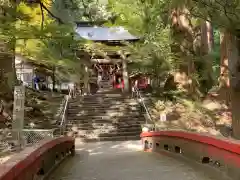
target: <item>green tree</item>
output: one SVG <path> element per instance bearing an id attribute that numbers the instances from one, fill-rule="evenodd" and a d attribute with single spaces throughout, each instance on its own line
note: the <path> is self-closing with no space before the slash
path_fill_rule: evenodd
<path id="1" fill-rule="evenodd" d="M 214 81 L 210 82 L 206 82 L 206 80 L 213 79 L 218 79 L 218 77 L 212 77 L 214 70 L 212 67 L 219 67 L 219 58 L 220 56 L 219 47 L 212 47 L 213 39 L 213 35 L 211 35 L 212 42 L 208 43 L 206 35 L 212 32 L 212 26 L 216 29 L 221 30 L 224 34 L 221 49 L 221 59 L 228 63 L 228 67 L 224 68 L 229 70 L 231 75 L 230 82 L 232 110 L 233 116 L 233 133 L 235 137 L 240 137 L 239 125 L 240 115 L 237 109 L 240 105 L 239 82 L 239 49 L 239 16 L 240 6 L 239 1 L 233 0 L 228 1 L 222 0 L 215 1 L 203 0 L 198 1 L 194 0 L 187 1 L 185 0 L 173 0 L 169 1 L 163 0 L 156 1 L 124 0 L 111 0 L 109 8 L 119 16 L 115 24 L 125 26 L 127 29 L 143 38 L 143 40 L 135 46 L 129 46 L 135 52 L 133 58 L 138 66 L 134 66 L 145 71 L 158 73 L 163 71 L 168 72 L 178 72 L 180 81 L 180 84 L 187 85 L 188 93 L 194 94 L 198 96 L 203 92 L 206 93 L 214 85 Z M 158 68 L 162 64 L 167 64 L 167 69 L 162 69 Z M 211 28 L 205 28 L 211 24 Z"/>

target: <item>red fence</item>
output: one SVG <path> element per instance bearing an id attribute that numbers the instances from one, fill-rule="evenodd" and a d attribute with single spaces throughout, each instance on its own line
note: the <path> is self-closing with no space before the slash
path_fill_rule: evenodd
<path id="1" fill-rule="evenodd" d="M 240 141 L 234 140 L 224 139 L 226 138 L 219 139 L 213 136 L 208 136 L 200 134 L 177 131 L 162 131 L 158 132 L 145 132 L 141 134 L 144 151 L 159 152 L 167 151 L 171 153 L 175 153 L 184 156 L 200 163 L 207 164 L 212 167 L 214 167 L 225 173 L 228 176 L 234 179 L 240 179 L 240 170 L 239 172 L 240 164 Z"/>
<path id="2" fill-rule="evenodd" d="M 51 140 L 45 141 L 40 143 L 34 147 L 28 147 L 15 156 L 5 163 L 0 166 L 0 180 L 35 180 L 42 179 L 48 175 L 51 170 L 55 167 L 66 157 L 70 155 L 74 155 L 75 149 L 75 143 L 73 138 L 67 137 L 61 137 Z"/>

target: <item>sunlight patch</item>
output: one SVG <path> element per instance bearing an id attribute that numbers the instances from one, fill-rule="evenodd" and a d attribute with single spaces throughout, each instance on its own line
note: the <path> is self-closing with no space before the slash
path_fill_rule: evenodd
<path id="1" fill-rule="evenodd" d="M 126 149 L 137 150 L 141 150 L 142 146 L 141 148 L 141 145 L 132 143 L 130 142 L 125 142 L 127 143 L 123 143 L 116 145 L 115 145 L 110 148 L 115 149 L 120 149 L 121 148 Z"/>
<path id="2" fill-rule="evenodd" d="M 134 150 L 141 150 L 142 149 L 141 145 L 132 144 L 129 144 L 125 145 L 126 148 Z"/>
<path id="3" fill-rule="evenodd" d="M 103 152 L 95 152 L 91 153 L 90 151 L 89 155 L 96 155 L 103 154 Z"/>
<path id="4" fill-rule="evenodd" d="M 113 149 L 118 148 L 122 145 L 117 144 L 119 145 L 115 145 L 111 147 Z"/>

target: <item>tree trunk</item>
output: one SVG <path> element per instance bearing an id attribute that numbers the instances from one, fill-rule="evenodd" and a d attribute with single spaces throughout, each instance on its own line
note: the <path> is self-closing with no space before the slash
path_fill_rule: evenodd
<path id="1" fill-rule="evenodd" d="M 17 82 L 15 66 L 15 40 L 10 48 L 2 42 L 0 50 L 0 92 L 0 98 L 2 97 L 3 99 L 12 100 L 13 98 L 13 94 L 14 86 L 15 86 Z"/>
<path id="2" fill-rule="evenodd" d="M 175 76 L 174 80 L 178 85 L 179 88 L 184 89 L 190 94 L 193 94 L 195 91 L 195 84 L 193 79 L 194 67 L 193 58 L 192 54 L 193 50 L 194 34 L 191 22 L 188 15 L 188 10 L 184 7 L 180 8 L 176 8 L 172 10 L 172 17 L 171 15 L 172 21 L 172 38 L 174 42 L 171 47 L 172 52 L 177 55 L 177 59 L 181 60 L 181 64 L 178 64 L 177 71 L 174 76 Z"/>
<path id="3" fill-rule="evenodd" d="M 118 52 L 121 57 L 122 61 L 122 74 L 123 78 L 124 86 L 123 92 L 126 93 L 128 93 L 130 89 L 129 88 L 129 78 L 127 65 L 128 61 L 127 63 L 127 58 L 124 52 L 122 51 L 120 51 Z"/>
<path id="4" fill-rule="evenodd" d="M 208 21 L 203 21 L 201 25 L 201 47 L 200 54 L 203 59 L 203 63 L 202 61 L 203 67 L 202 72 L 199 73 L 203 74 L 201 81 L 200 80 L 203 93 L 207 93 L 209 89 L 211 89 L 213 85 L 213 76 L 212 59 L 209 55 L 213 49 L 213 29 L 211 23 Z"/>
<path id="5" fill-rule="evenodd" d="M 14 87 L 16 80 L 16 76 L 14 59 L 14 55 L 10 53 L 0 52 L 0 102 L 2 103 L 2 107 L 0 109 L 0 121 L 4 121 L 6 122 L 12 114 L 12 110 L 13 94 Z"/>
<path id="6" fill-rule="evenodd" d="M 16 43 L 15 37 L 8 37 L 6 41 L 2 41 L 2 38 L 0 41 L 0 101 L 3 100 L 3 106 L 5 105 L 5 107 L 2 107 L 1 106 L 0 116 L 2 116 L 6 118 L 4 120 L 8 119 L 9 115 L 12 110 L 12 104 L 14 87 L 17 82 L 15 67 L 15 41 Z M 6 8 L 9 10 L 11 6 L 10 11 L 5 11 L 5 9 L 1 9 L 0 11 L 0 15 L 3 16 L 9 16 L 9 12 L 15 11 L 17 7 L 15 6 L 19 3 L 18 0 L 14 0 L 16 1 L 11 1 L 11 4 L 5 4 L 5 5 L 10 7 Z M 10 24 L 15 22 L 15 18 L 14 16 L 6 22 L 6 20 L 2 20 L 0 23 L 3 25 L 7 25 L 6 23 Z M 6 103 L 11 105 L 7 107 L 6 108 Z M 9 44 L 5 44 L 5 42 L 9 42 Z M 10 17 L 12 16 L 11 14 Z"/>
<path id="7" fill-rule="evenodd" d="M 230 102 L 230 90 L 229 73 L 229 64 L 228 49 L 227 49 L 229 45 L 230 41 L 229 42 L 230 34 L 227 32 L 222 30 L 221 32 L 220 39 L 220 52 L 221 56 L 220 65 L 220 69 L 219 86 L 220 88 L 219 93 L 221 100 L 224 100 L 226 104 L 229 104 Z"/>
<path id="8" fill-rule="evenodd" d="M 204 21 L 201 25 L 201 35 L 202 49 L 205 54 L 210 53 L 213 49 L 214 42 L 213 35 L 213 29 L 211 23 L 208 21 Z"/>
<path id="9" fill-rule="evenodd" d="M 237 38 L 234 36 L 230 34 L 228 34 L 227 43 L 228 41 L 227 48 L 227 56 L 229 61 L 228 62 L 230 72 L 229 74 L 230 82 L 230 86 L 231 92 L 230 90 L 231 100 L 232 120 L 233 134 L 234 138 L 240 139 L 240 113 L 239 109 L 240 105 L 240 69 L 239 52 Z"/>

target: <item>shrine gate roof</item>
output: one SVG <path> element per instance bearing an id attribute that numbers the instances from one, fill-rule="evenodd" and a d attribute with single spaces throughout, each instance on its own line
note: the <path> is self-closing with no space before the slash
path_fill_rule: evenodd
<path id="1" fill-rule="evenodd" d="M 129 33 L 128 30 L 127 30 L 122 27 L 77 27 L 76 30 L 80 37 L 88 40 L 97 41 L 130 41 L 139 40 L 139 38 Z"/>

